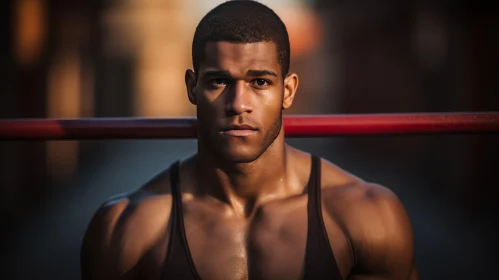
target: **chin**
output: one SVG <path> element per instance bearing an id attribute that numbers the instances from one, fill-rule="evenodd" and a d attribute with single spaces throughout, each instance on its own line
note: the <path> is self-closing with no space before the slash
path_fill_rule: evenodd
<path id="1" fill-rule="evenodd" d="M 237 149 L 227 149 L 223 151 L 222 151 L 220 155 L 223 160 L 228 161 L 234 163 L 250 163 L 256 160 L 261 156 L 263 152 L 255 151 L 249 151 L 246 149 L 239 149 L 235 148 Z"/>

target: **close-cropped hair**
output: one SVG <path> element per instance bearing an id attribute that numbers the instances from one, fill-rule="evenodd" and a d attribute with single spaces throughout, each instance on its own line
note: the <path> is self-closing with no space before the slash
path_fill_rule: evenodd
<path id="1" fill-rule="evenodd" d="M 198 25 L 195 32 L 192 47 L 192 56 L 194 72 L 197 73 L 201 64 L 205 57 L 205 47 L 208 42 L 251 43 L 266 42 L 273 42 L 276 46 L 278 62 L 281 68 L 283 78 L 288 74 L 290 65 L 290 47 L 288 33 L 285 25 L 276 13 L 268 7 L 256 1 L 242 0 L 237 1 L 229 1 L 221 4 L 213 9 L 204 16 Z"/>

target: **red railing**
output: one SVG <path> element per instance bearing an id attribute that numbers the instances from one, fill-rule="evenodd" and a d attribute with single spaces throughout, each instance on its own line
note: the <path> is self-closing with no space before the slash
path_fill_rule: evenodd
<path id="1" fill-rule="evenodd" d="M 283 117 L 283 123 L 287 137 L 318 137 L 356 135 L 405 135 L 409 134 L 494 133 L 499 132 L 499 112 L 484 112 L 480 113 L 424 113 L 402 114 L 369 114 L 347 115 L 291 115 Z M 0 120 L 0 140 L 67 140 L 100 139 L 124 139 L 179 138 L 196 138 L 197 122 L 195 118 L 88 118 L 86 119 L 10 119 Z"/>

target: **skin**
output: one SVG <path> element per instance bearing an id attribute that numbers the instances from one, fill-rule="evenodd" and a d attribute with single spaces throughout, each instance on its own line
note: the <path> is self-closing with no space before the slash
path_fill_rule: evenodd
<path id="1" fill-rule="evenodd" d="M 294 74 L 282 75 L 277 58 L 275 45 L 271 42 L 240 44 L 225 42 L 207 43 L 205 60 L 201 64 L 198 74 L 188 69 L 185 80 L 189 99 L 196 106 L 200 124 L 197 154 L 183 161 L 180 170 L 180 180 L 186 235 L 195 266 L 202 279 L 300 279 L 303 270 L 307 231 L 307 196 L 304 190 L 310 175 L 311 155 L 288 146 L 285 142 L 281 121 L 282 110 L 290 108 L 298 86 L 298 76 Z M 322 159 L 321 166 L 322 211 L 327 234 L 343 279 L 418 279 L 414 261 L 413 233 L 407 214 L 395 194 L 381 186 L 365 182 L 328 161 Z M 170 214 L 172 201 L 169 170 L 167 169 L 135 192 L 111 198 L 96 212 L 85 234 L 81 253 L 82 279 L 160 279 L 168 247 Z M 252 131 L 232 131 L 227 129 L 244 124 L 252 126 Z"/>

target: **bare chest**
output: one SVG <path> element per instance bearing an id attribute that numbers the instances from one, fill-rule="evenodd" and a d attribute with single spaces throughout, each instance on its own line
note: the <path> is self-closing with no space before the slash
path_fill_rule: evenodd
<path id="1" fill-rule="evenodd" d="M 245 220 L 229 215 L 224 215 L 198 205 L 186 203 L 183 215 L 187 245 L 196 270 L 202 279 L 301 279 L 303 273 L 306 250 L 308 224 L 307 211 L 307 197 L 302 197 L 286 203 L 270 205 L 258 209 L 254 217 L 250 220 Z M 341 259 L 347 259 L 346 252 L 346 242 L 343 234 L 333 221 L 327 219 L 328 237 L 338 264 L 346 267 Z M 154 279 L 160 279 L 161 271 L 167 251 L 167 237 L 160 239 L 150 255 L 149 265 L 155 266 L 147 271 L 156 275 Z"/>

